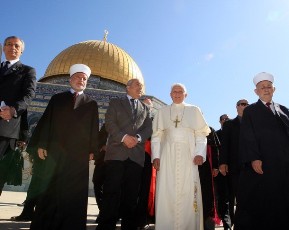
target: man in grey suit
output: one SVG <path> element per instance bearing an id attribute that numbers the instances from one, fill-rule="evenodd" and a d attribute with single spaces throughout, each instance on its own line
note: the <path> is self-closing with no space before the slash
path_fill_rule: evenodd
<path id="1" fill-rule="evenodd" d="M 138 79 L 130 79 L 127 84 L 127 95 L 123 98 L 113 98 L 110 102 L 105 118 L 106 129 L 109 135 L 105 157 L 105 179 L 103 189 L 103 205 L 101 210 L 99 224 L 96 229 L 101 230 L 115 230 L 117 218 L 121 217 L 122 221 L 122 229 L 131 230 L 136 230 L 137 226 L 135 214 L 141 178 L 145 157 L 145 150 L 144 146 L 145 142 L 152 134 L 152 122 L 150 116 L 150 108 L 138 99 L 143 95 L 143 86 Z"/>
<path id="2" fill-rule="evenodd" d="M 0 114 L 0 196 L 7 178 L 7 174 L 10 167 L 9 164 L 11 156 L 15 147 L 16 141 L 19 137 L 21 116 L 31 102 L 35 95 L 36 81 L 36 73 L 35 69 L 20 62 L 20 57 L 24 50 L 24 41 L 15 36 L 7 37 L 4 42 L 3 51 L 5 55 L 5 61 L 1 63 L 0 74 L 0 101 L 1 105 Z"/>

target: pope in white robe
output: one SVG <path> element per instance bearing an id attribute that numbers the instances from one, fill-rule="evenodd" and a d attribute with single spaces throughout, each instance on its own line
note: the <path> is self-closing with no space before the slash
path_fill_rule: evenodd
<path id="1" fill-rule="evenodd" d="M 155 203 L 156 213 L 156 219 L 155 230 L 203 230 L 203 218 L 201 188 L 200 183 L 198 168 L 206 159 L 206 147 L 207 141 L 206 136 L 211 132 L 199 108 L 183 102 L 187 95 L 185 86 L 179 83 L 172 85 L 171 95 L 173 103 L 160 109 L 154 117 L 153 126 L 153 133 L 151 141 L 152 153 L 152 162 L 157 171 L 156 192 L 156 199 Z"/>

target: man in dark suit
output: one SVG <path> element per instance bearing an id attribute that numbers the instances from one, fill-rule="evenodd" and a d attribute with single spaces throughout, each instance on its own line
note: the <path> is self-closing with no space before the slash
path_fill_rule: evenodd
<path id="1" fill-rule="evenodd" d="M 240 99 L 236 104 L 237 113 L 238 113 L 237 117 L 231 120 L 226 121 L 223 126 L 222 133 L 222 145 L 219 158 L 219 170 L 222 175 L 228 177 L 228 187 L 229 207 L 230 217 L 232 226 L 234 223 L 234 209 L 236 196 L 238 188 L 238 184 L 240 169 L 240 163 L 238 158 L 239 156 L 239 143 L 240 125 L 242 118 L 244 109 L 248 106 L 248 101 L 245 99 Z"/>
<path id="2" fill-rule="evenodd" d="M 20 62 L 20 57 L 24 50 L 24 41 L 15 36 L 5 38 L 3 49 L 6 60 L 1 64 L 0 75 L 0 101 L 1 105 L 0 114 L 0 196 L 4 185 L 7 180 L 7 174 L 10 167 L 4 162 L 6 162 L 4 158 L 9 157 L 9 155 L 13 153 L 17 139 L 19 139 L 21 116 L 27 109 L 35 95 L 36 81 L 36 73 L 35 69 Z"/>
<path id="3" fill-rule="evenodd" d="M 103 193 L 103 186 L 105 178 L 105 169 L 104 158 L 106 150 L 108 133 L 107 132 L 105 128 L 105 123 L 103 123 L 99 132 L 99 148 L 97 153 L 94 158 L 95 162 L 95 167 L 94 169 L 92 181 L 94 186 L 94 190 L 96 201 L 96 203 L 98 207 L 99 213 L 102 207 Z M 98 223 L 99 221 L 100 216 L 98 214 L 98 216 L 95 222 Z"/>
<path id="4" fill-rule="evenodd" d="M 138 224 L 138 230 L 148 229 L 149 227 L 150 222 L 153 222 L 154 217 L 150 216 L 149 214 L 149 210 L 148 206 L 150 189 L 152 172 L 151 153 L 150 144 L 151 138 L 150 138 L 146 141 L 145 146 L 145 157 L 144 166 L 142 172 L 141 182 L 140 187 L 138 201 L 136 212 L 136 216 Z M 151 114 L 152 114 L 153 104 L 150 98 L 144 98 L 143 101 L 150 109 Z M 153 119 L 153 117 L 150 118 Z"/>
<path id="5" fill-rule="evenodd" d="M 27 146 L 26 151 L 29 155 L 30 161 L 33 162 L 32 171 L 32 175 L 30 183 L 27 191 L 27 195 L 25 200 L 23 203 L 23 209 L 20 215 L 18 216 L 12 216 L 11 219 L 13 221 L 30 221 L 33 219 L 34 215 L 35 207 L 42 191 L 42 189 L 41 182 L 43 177 L 42 172 L 43 174 L 43 169 L 45 166 L 46 161 L 44 161 L 38 157 L 37 148 L 39 133 L 41 125 L 41 121 L 43 120 L 43 116 L 38 122 L 37 125 L 33 131 L 31 138 L 29 139 L 29 143 Z"/>
<path id="6" fill-rule="evenodd" d="M 9 166 L 9 171 L 7 173 L 7 179 L 6 181 L 7 185 L 12 185 L 17 186 L 22 185 L 22 172 L 24 165 L 24 159 L 22 155 L 22 152 L 26 150 L 28 138 L 28 133 L 29 129 L 27 117 L 27 110 L 22 113 L 21 117 L 20 128 L 19 138 L 16 142 L 16 146 L 14 151 L 10 154 L 5 155 L 3 159 L 3 163 L 6 162 L 5 164 L 8 168 Z"/>
<path id="7" fill-rule="evenodd" d="M 218 138 L 214 129 L 210 127 L 211 132 L 207 137 L 207 149 L 206 160 L 203 164 L 198 166 L 199 173 L 201 186 L 202 196 L 203 208 L 203 212 L 204 230 L 215 230 L 215 221 L 217 218 L 215 211 L 216 210 L 215 203 L 216 205 L 215 198 L 215 193 L 213 185 L 213 179 L 218 173 L 216 169 L 218 169 L 218 157 L 219 151 L 218 146 L 220 146 Z"/>
<path id="8" fill-rule="evenodd" d="M 223 175 L 219 172 L 215 178 L 214 177 L 215 182 L 217 198 L 217 208 L 219 216 L 223 222 L 223 226 L 224 230 L 231 230 L 231 222 L 229 208 L 229 196 L 228 181 L 228 177 Z M 221 128 L 215 132 L 218 138 L 219 142 L 219 144 L 218 148 L 219 150 L 219 156 L 221 151 L 222 145 L 222 133 L 224 123 L 229 120 L 229 116 L 227 114 L 223 114 L 219 117 L 219 121 L 221 125 Z"/>
<path id="9" fill-rule="evenodd" d="M 245 109 L 241 125 L 240 138 L 240 159 L 243 166 L 240 176 L 239 190 L 237 197 L 237 204 L 235 230 L 260 230 L 283 229 L 288 229 L 289 211 L 289 118 L 289 109 L 272 101 L 273 96 L 275 89 L 273 85 L 274 77 L 268 73 L 263 72 L 258 74 L 254 77 L 253 81 L 256 86 L 255 92 L 258 96 L 259 100 Z"/>
<path id="10" fill-rule="evenodd" d="M 109 135 L 108 139 L 107 150 L 105 156 L 105 176 L 103 200 L 103 205 L 101 210 L 99 224 L 97 227 L 98 230 L 114 230 L 119 216 L 119 210 L 121 206 L 120 213 L 122 229 L 131 230 L 135 230 L 137 226 L 135 215 L 140 182 L 145 158 L 145 150 L 144 146 L 145 142 L 152 134 L 152 122 L 150 116 L 150 111 L 147 105 L 138 100 L 142 94 L 143 84 L 137 79 L 130 79 L 127 84 L 127 97 L 111 99 L 105 118 L 106 129 Z"/>
<path id="11" fill-rule="evenodd" d="M 37 171 L 44 175 L 41 179 L 41 196 L 37 201 L 35 213 L 30 228 L 31 230 L 74 229 L 82 230 L 86 229 L 88 193 L 89 162 L 98 149 L 98 144 L 99 122 L 97 102 L 88 97 L 84 93 L 91 71 L 88 66 L 81 64 L 75 64 L 70 67 L 70 80 L 71 90 L 54 95 L 50 100 L 48 105 L 41 119 L 37 143 L 39 158 L 46 162 L 43 165 L 42 172 Z"/>

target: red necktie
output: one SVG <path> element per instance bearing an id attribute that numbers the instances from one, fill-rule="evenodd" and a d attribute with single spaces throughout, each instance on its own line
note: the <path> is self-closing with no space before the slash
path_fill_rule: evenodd
<path id="1" fill-rule="evenodd" d="M 272 112 L 273 112 L 270 106 L 272 104 L 269 102 L 267 102 L 266 105 L 268 109 Z"/>
<path id="2" fill-rule="evenodd" d="M 73 107 L 75 105 L 76 99 L 79 94 L 77 93 L 79 92 L 74 92 L 73 97 Z"/>

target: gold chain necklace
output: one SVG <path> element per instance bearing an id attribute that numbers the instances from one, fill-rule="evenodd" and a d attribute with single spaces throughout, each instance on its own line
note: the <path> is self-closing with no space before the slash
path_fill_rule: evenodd
<path id="1" fill-rule="evenodd" d="M 180 120 L 178 120 L 178 115 L 177 115 L 175 120 L 172 120 L 172 114 L 171 116 L 172 112 L 172 104 L 170 107 L 170 120 L 174 122 L 172 123 L 175 123 L 175 128 L 177 128 L 179 122 L 180 123 L 181 122 L 184 116 L 185 107 L 184 105 L 182 116 Z"/>

